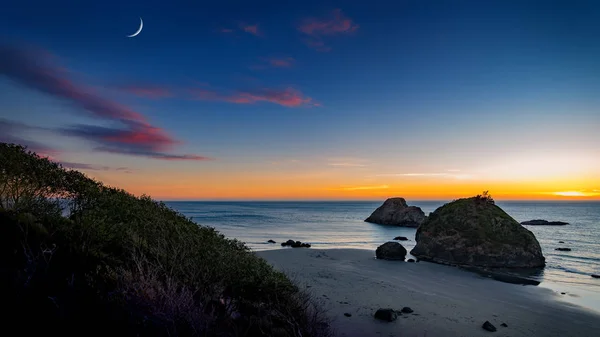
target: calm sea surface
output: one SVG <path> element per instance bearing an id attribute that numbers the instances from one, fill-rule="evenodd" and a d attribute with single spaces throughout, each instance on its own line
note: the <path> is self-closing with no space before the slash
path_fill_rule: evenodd
<path id="1" fill-rule="evenodd" d="M 391 240 L 396 236 L 407 236 L 411 241 L 401 242 L 409 251 L 415 246 L 414 236 L 417 229 L 370 224 L 363 221 L 382 202 L 166 202 L 169 206 L 191 218 L 199 224 L 214 227 L 228 237 L 241 240 L 254 250 L 281 249 L 280 242 L 290 239 L 311 243 L 314 248 L 356 248 L 374 250 L 383 243 Z M 600 294 L 600 279 L 592 279 L 590 274 L 600 274 L 600 202 L 497 202 L 498 205 L 519 222 L 534 219 L 570 222 L 568 226 L 528 226 L 540 243 L 547 262 L 545 269 L 532 277 L 560 291 L 560 286 L 567 287 L 573 286 L 596 295 Z M 420 206 L 427 215 L 445 202 L 427 202 L 407 201 L 411 205 Z M 569 253 L 554 250 L 559 247 L 567 247 L 573 249 Z M 277 244 L 267 244 L 268 239 L 276 240 Z"/>

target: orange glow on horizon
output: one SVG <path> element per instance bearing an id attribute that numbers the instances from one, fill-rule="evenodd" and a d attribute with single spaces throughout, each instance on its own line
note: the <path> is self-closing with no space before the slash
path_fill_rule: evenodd
<path id="1" fill-rule="evenodd" d="M 441 176 L 397 178 L 381 177 L 370 179 L 332 175 L 326 172 L 302 173 L 287 173 L 283 172 L 266 174 L 259 172 L 239 174 L 216 172 L 205 172 L 201 174 L 180 172 L 176 173 L 167 172 L 157 175 L 144 172 L 130 174 L 89 172 L 89 174 L 109 185 L 122 188 L 136 195 L 146 194 L 158 200 L 383 200 L 390 197 L 403 197 L 409 200 L 450 200 L 477 195 L 487 189 L 495 200 L 600 200 L 600 180 L 589 177 L 581 178 L 532 181 L 472 180 L 450 179 Z"/>

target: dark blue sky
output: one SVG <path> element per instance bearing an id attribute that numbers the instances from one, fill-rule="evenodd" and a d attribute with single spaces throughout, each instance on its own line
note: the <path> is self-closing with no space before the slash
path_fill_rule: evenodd
<path id="1" fill-rule="evenodd" d="M 589 172 L 599 168 L 585 160 L 598 153 L 600 141 L 595 124 L 600 126 L 600 1 L 308 1 L 288 3 L 269 1 L 32 1 L 4 2 L 0 14 L 0 84 L 0 115 L 12 137 L 33 144 L 45 143 L 62 161 L 138 169 L 169 169 L 180 172 L 217 171 L 239 176 L 243 171 L 270 172 L 270 163 L 288 160 L 328 165 L 340 158 L 351 167 L 371 167 L 372 175 L 391 172 L 437 172 L 444 169 L 484 172 L 502 172 L 502 163 L 522 161 L 531 153 L 555 155 L 558 161 L 575 154 Z M 365 172 L 344 172 L 349 185 L 360 184 Z M 136 31 L 141 16 L 145 29 L 134 39 L 125 36 Z M 290 175 L 307 170 L 296 165 L 286 169 Z M 494 152 L 494 159 L 482 161 L 482 154 Z M 119 115 L 133 110 L 137 117 Z M 110 176 L 117 184 L 126 180 Z"/>

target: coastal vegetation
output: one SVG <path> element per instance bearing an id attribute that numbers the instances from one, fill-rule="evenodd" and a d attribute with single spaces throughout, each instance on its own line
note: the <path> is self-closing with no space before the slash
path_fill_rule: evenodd
<path id="1" fill-rule="evenodd" d="M 100 334 L 162 336 L 326 336 L 331 334 L 325 316 L 309 295 L 302 291 L 282 273 L 277 271 L 250 251 L 242 242 L 226 238 L 214 229 L 200 225 L 147 196 L 138 197 L 90 178 L 78 171 L 65 169 L 59 164 L 43 158 L 19 145 L 0 143 L 0 295 L 3 300 L 5 328 L 12 326 L 27 335 L 41 328 L 45 334 L 80 335 L 92 332 Z"/>

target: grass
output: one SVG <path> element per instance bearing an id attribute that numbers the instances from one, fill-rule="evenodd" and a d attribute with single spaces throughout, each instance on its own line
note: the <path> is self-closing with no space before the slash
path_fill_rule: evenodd
<path id="1" fill-rule="evenodd" d="M 10 327 L 12 323 L 22 333 L 29 333 L 42 325 L 45 332 L 66 335 L 94 332 L 123 335 L 173 336 L 327 336 L 331 334 L 326 317 L 311 298 L 286 277 L 254 254 L 241 242 L 226 238 L 213 228 L 202 226 L 147 196 L 136 197 L 123 190 L 106 186 L 76 171 L 68 170 L 17 145 L 0 143 L 0 294 L 9 313 L 2 316 Z M 37 324 L 19 324 L 23 319 Z"/>

